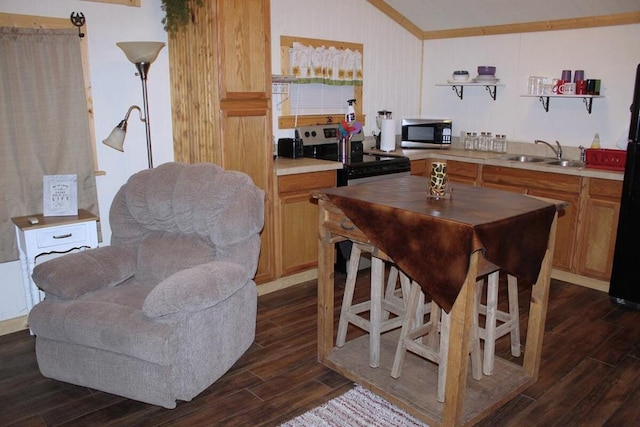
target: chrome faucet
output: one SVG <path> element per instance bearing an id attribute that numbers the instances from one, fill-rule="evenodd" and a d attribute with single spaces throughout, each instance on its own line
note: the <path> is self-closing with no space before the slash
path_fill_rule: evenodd
<path id="1" fill-rule="evenodd" d="M 562 160 L 562 148 L 560 144 L 556 139 L 555 143 L 557 144 L 557 149 L 547 142 L 542 140 L 535 140 L 534 143 L 539 144 L 537 143 L 541 143 L 545 144 L 550 147 L 556 156 L 557 160 Z"/>

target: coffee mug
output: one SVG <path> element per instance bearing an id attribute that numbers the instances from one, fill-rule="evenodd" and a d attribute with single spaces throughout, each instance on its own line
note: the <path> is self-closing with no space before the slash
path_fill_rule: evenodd
<path id="1" fill-rule="evenodd" d="M 560 92 L 564 95 L 574 95 L 576 92 L 576 83 L 566 83 L 562 85 L 562 92 Z"/>
<path id="2" fill-rule="evenodd" d="M 556 94 L 563 94 L 563 88 L 566 83 L 569 83 L 569 81 L 563 80 L 557 80 L 557 82 L 553 85 L 552 90 L 553 93 Z"/>
<path id="3" fill-rule="evenodd" d="M 596 80 L 594 79 L 588 79 L 586 80 L 587 84 L 586 94 L 593 95 L 595 94 L 596 86 Z"/>
<path id="4" fill-rule="evenodd" d="M 577 80 L 575 83 L 576 87 L 575 92 L 578 95 L 582 95 L 587 93 L 587 81 L 585 80 Z"/>

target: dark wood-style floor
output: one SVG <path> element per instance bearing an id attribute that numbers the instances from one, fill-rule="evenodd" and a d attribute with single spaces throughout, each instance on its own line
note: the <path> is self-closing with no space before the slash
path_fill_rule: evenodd
<path id="1" fill-rule="evenodd" d="M 34 352 L 34 338 L 24 331 L 0 337 L 0 425 L 39 426 L 76 425 L 80 426 L 99 425 L 245 426 L 276 425 L 348 390 L 353 385 L 350 381 L 318 364 L 316 360 L 316 281 L 260 297 L 255 343 L 228 373 L 190 402 L 179 402 L 177 409 L 169 410 L 97 391 L 44 378 L 39 372 Z M 552 280 L 540 380 L 483 421 L 482 426 L 516 425 L 521 426 L 640 426 L 640 313 L 612 305 L 605 293 Z M 522 326 L 526 329 L 527 290 L 521 290 Z M 496 346 L 501 356 L 508 358 L 509 343 L 505 339 Z M 336 307 L 338 310 L 343 288 L 336 289 Z M 368 271 L 364 270 L 358 281 L 369 282 Z M 336 284 L 344 284 L 344 276 L 337 273 Z"/>

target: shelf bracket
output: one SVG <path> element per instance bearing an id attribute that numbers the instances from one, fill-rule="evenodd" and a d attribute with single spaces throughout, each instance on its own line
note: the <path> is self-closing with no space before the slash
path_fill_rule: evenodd
<path id="1" fill-rule="evenodd" d="M 463 90 L 464 86 L 460 85 L 460 86 L 453 85 L 452 88 L 452 90 L 454 90 L 459 98 L 460 99 L 462 100 L 463 98 Z"/>
<path id="2" fill-rule="evenodd" d="M 549 97 L 546 97 L 540 96 L 539 99 L 543 106 L 543 107 L 547 113 L 549 110 Z"/>
<path id="3" fill-rule="evenodd" d="M 497 86 L 486 85 L 485 88 L 489 93 L 491 97 L 494 101 L 496 100 L 497 88 Z"/>
<path id="4" fill-rule="evenodd" d="M 588 114 L 591 114 L 593 98 L 585 98 L 587 97 L 583 98 L 583 103 L 585 104 Z"/>

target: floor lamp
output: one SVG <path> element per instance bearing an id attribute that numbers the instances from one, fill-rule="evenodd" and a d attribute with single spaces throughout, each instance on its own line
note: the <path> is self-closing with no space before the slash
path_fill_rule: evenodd
<path id="1" fill-rule="evenodd" d="M 152 150 L 148 107 L 147 84 L 147 76 L 151 65 L 156 59 L 160 51 L 166 44 L 162 42 L 120 42 L 115 44 L 122 49 L 127 57 L 136 67 L 142 83 L 143 99 L 143 110 L 144 116 L 137 105 L 134 105 L 129 108 L 124 118 L 113 130 L 103 143 L 119 151 L 123 151 L 124 141 L 126 135 L 127 123 L 130 114 L 132 110 L 137 109 L 140 115 L 140 120 L 145 123 L 148 160 L 148 167 L 153 168 Z"/>

